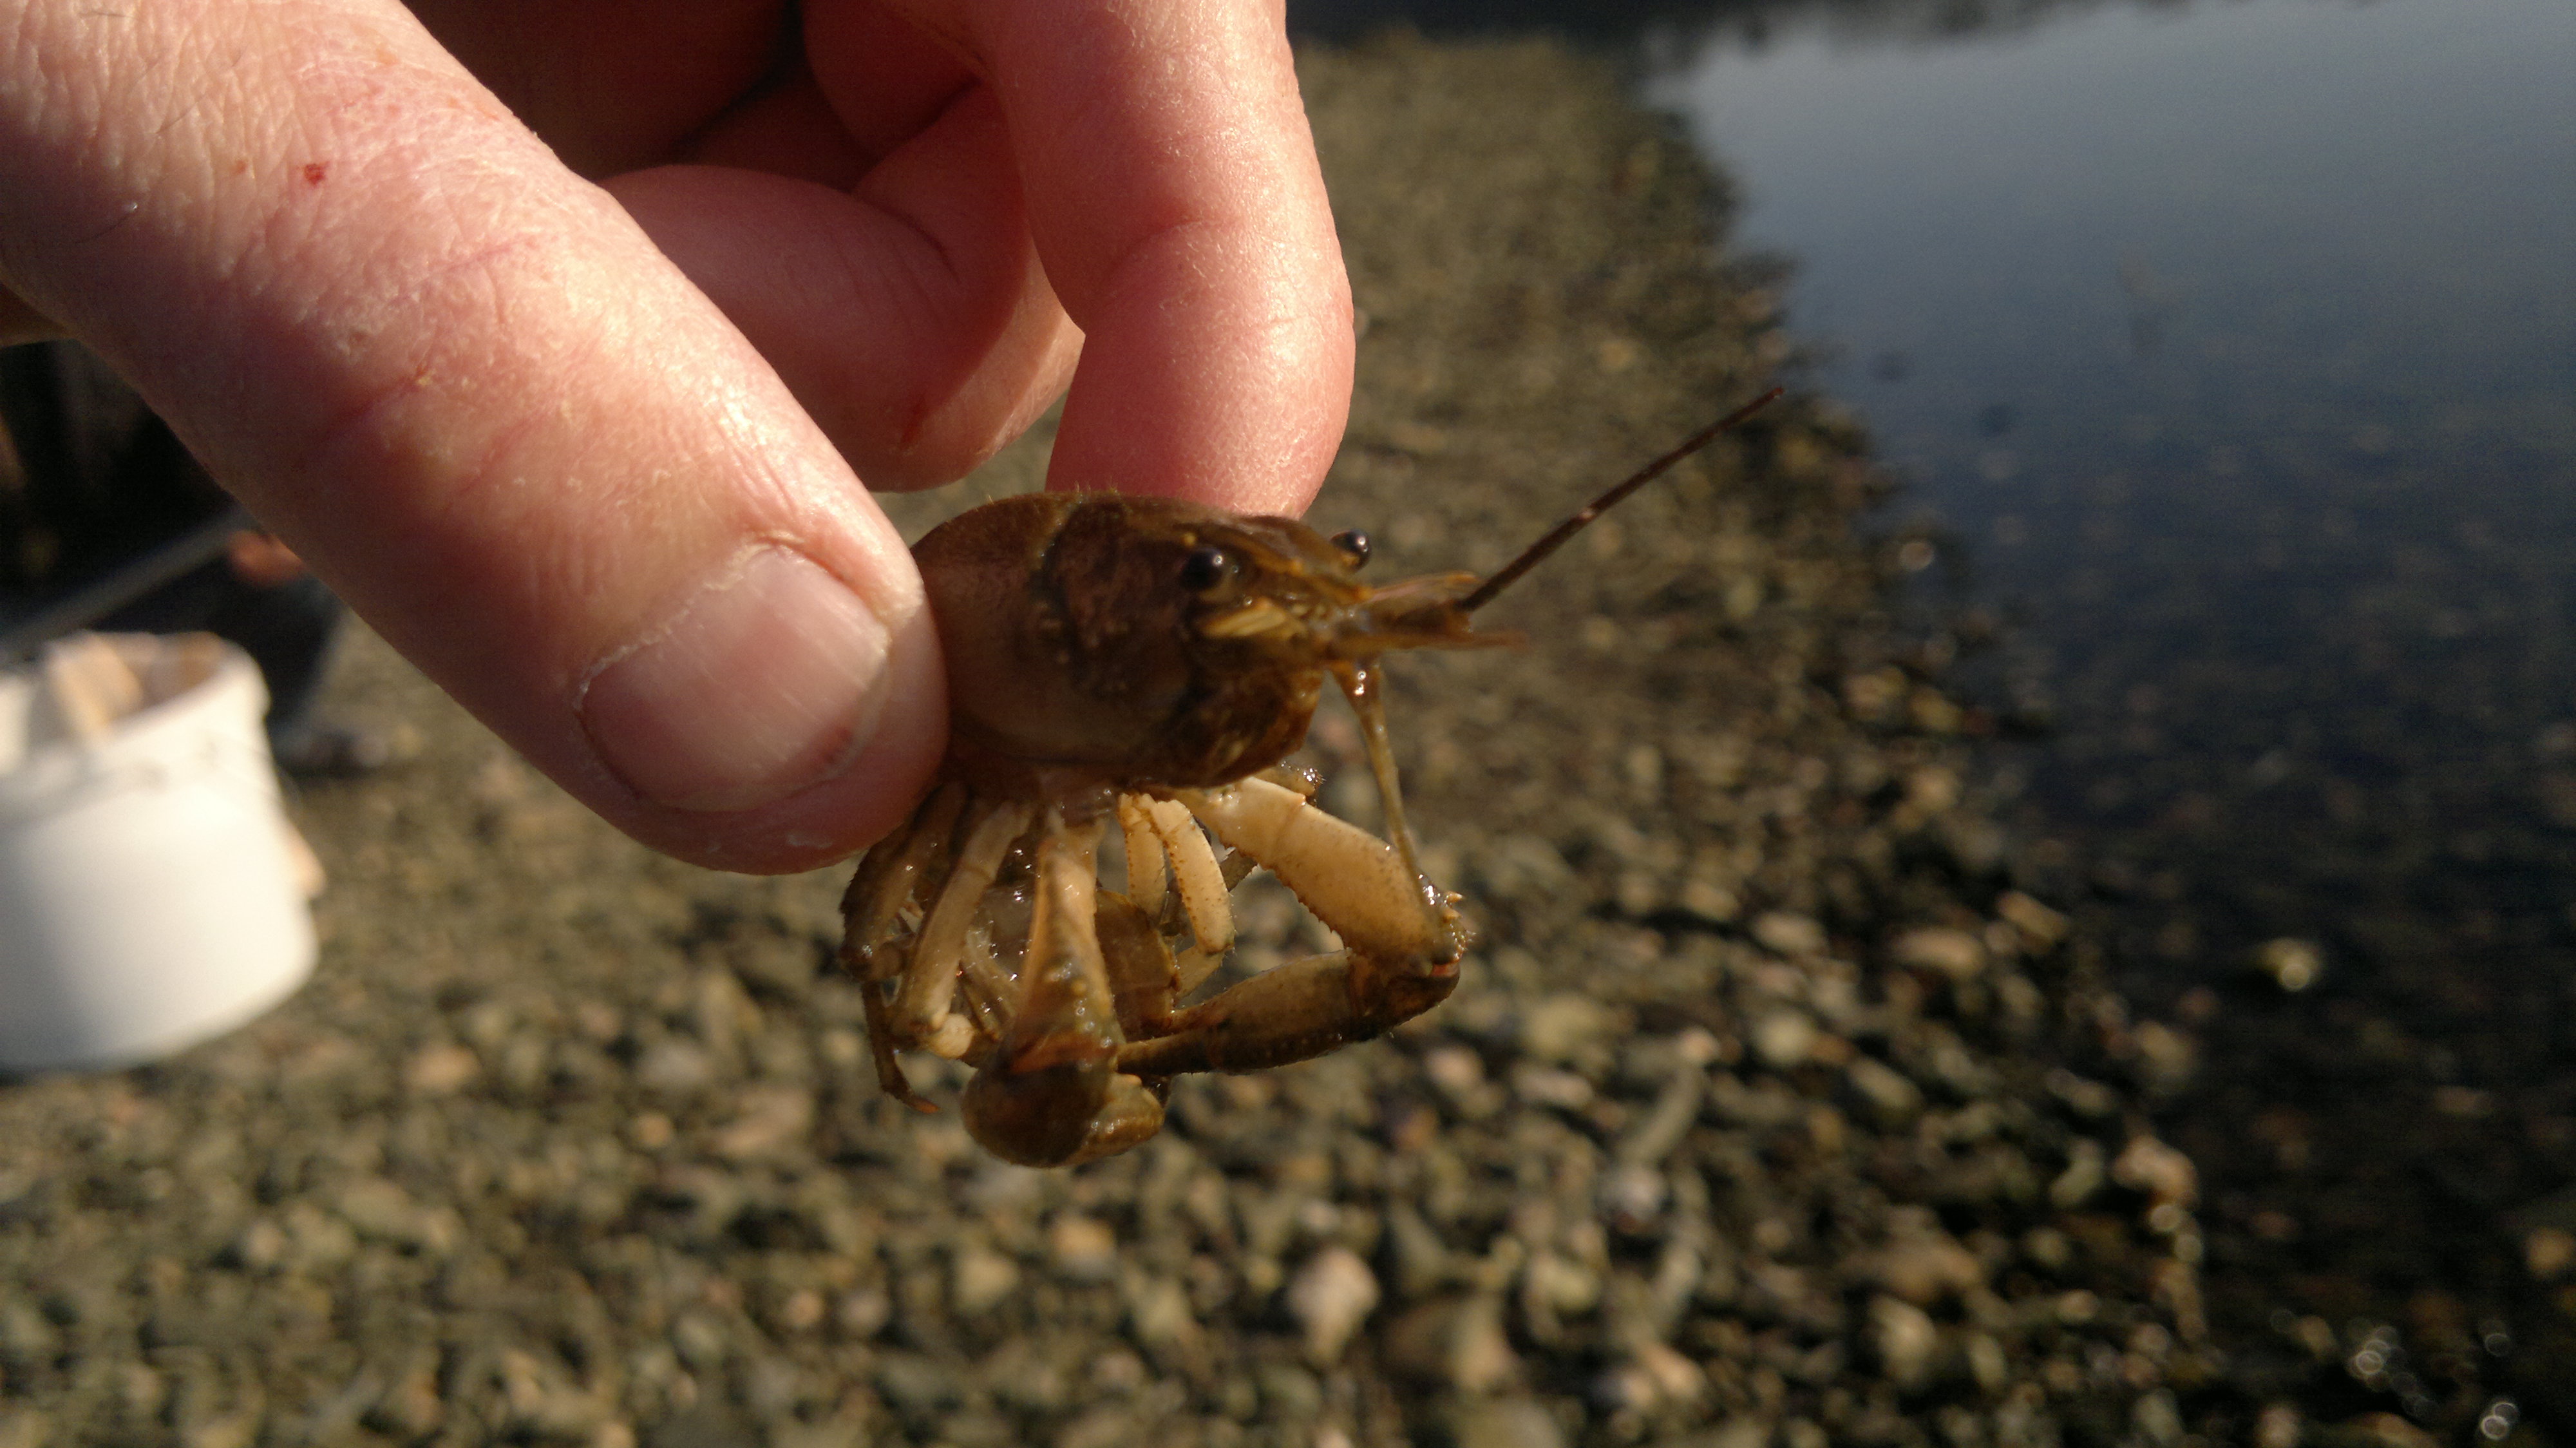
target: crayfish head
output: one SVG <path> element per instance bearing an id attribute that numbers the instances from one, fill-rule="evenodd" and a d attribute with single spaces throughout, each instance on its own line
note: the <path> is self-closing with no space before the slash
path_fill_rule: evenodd
<path id="1" fill-rule="evenodd" d="M 1477 644 L 1455 602 L 1473 580 L 1450 576 L 1409 580 L 1375 591 L 1357 578 L 1368 544 L 1356 533 L 1330 538 L 1293 519 L 1237 515 L 1178 500 L 1105 494 L 1044 494 L 1003 500 L 969 512 L 925 537 L 916 549 L 947 658 L 952 724 L 967 752 L 1030 767 L 1088 772 L 1115 786 L 1208 787 L 1276 764 L 1299 745 L 1329 675 L 1389 649 Z"/>
<path id="2" fill-rule="evenodd" d="M 1267 636 L 1233 634 L 1210 623 L 1258 596 L 1299 596 L 1317 585 L 1274 531 L 1216 510 L 1170 500 L 1101 494 L 1039 494 L 1005 499 L 965 513 L 924 537 L 915 549 L 946 659 L 951 721 L 958 755 L 1027 769 L 1088 774 L 1109 785 L 1215 783 L 1276 761 L 1262 759 L 1233 774 L 1218 773 L 1284 735 L 1280 756 L 1296 745 L 1322 686 L 1319 664 Z"/>
<path id="3" fill-rule="evenodd" d="M 1181 566 L 1198 603 L 1189 626 L 1205 648 L 1244 645 L 1238 666 L 1316 667 L 1363 661 L 1399 649 L 1477 647 L 1517 641 L 1515 636 L 1473 633 L 1461 603 L 1479 583 L 1468 573 L 1431 573 L 1372 588 L 1356 576 L 1371 552 L 1367 536 L 1354 530 L 1327 537 L 1297 520 L 1268 516 L 1234 518 L 1219 514 L 1220 526 L 1193 530 L 1194 547 Z"/>

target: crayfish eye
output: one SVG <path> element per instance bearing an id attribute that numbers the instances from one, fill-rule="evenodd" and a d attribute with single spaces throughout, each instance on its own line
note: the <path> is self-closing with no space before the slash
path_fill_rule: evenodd
<path id="1" fill-rule="evenodd" d="M 1353 529 L 1334 534 L 1330 540 L 1333 545 L 1344 557 L 1349 567 L 1357 569 L 1365 564 L 1370 557 L 1371 547 L 1369 536 L 1361 530 Z"/>
<path id="2" fill-rule="evenodd" d="M 1224 550 L 1211 544 L 1193 548 L 1183 561 L 1178 580 L 1183 589 L 1194 594 L 1207 594 L 1216 590 L 1232 578 L 1236 571 L 1235 560 Z"/>

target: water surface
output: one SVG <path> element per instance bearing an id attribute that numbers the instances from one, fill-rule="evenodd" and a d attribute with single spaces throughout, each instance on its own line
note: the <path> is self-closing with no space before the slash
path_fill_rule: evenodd
<path id="1" fill-rule="evenodd" d="M 2328 1317 L 2489 1312 L 2566 1339 L 2576 1313 L 2524 1270 L 2522 1244 L 2533 1226 L 2576 1218 L 2576 648 L 2576 6 L 2557 0 L 2239 0 L 2235 3 L 1624 3 L 1310 2 L 1301 12 L 1343 35 L 1393 17 L 1433 30 L 1549 28 L 1621 51 L 1739 189 L 1735 241 L 1782 257 L 1792 330 L 1815 348 L 1807 381 L 1856 407 L 1906 486 L 1890 521 L 1941 541 L 1923 595 L 1999 615 L 2002 637 L 1959 681 L 2041 737 L 1988 750 L 1992 788 L 2104 931 L 2140 1008 L 2186 1021 L 2204 1042 L 2200 1083 L 2161 1123 L 2204 1164 L 2215 1289 Z M 2293 998 L 2257 986 L 2244 964 L 2258 942 L 2292 935 L 2323 949 L 2323 981 Z M 2359 1407 L 2413 1409 L 2377 1389 Z"/>
<path id="2" fill-rule="evenodd" d="M 2576 8 L 2553 0 L 2257 0 L 2254 4 L 2099 8 L 1934 40 L 1900 26 L 1852 27 L 1833 6 L 1793 13 L 1759 41 L 1722 28 L 1660 40 L 1647 95 L 1679 112 L 1744 192 L 1739 238 L 1789 258 L 1794 325 L 1823 346 L 1817 383 L 1860 408 L 1918 508 L 1951 533 L 1975 594 L 2012 612 L 2011 659 L 1995 686 L 2046 700 L 2063 734 L 2028 759 L 2044 828 L 2147 830 L 2123 847 L 2197 880 L 2199 905 L 2164 944 L 2180 978 L 2221 969 L 2243 936 L 2294 929 L 2332 934 L 2351 900 L 2299 885 L 2473 895 L 2501 933 L 2535 947 L 2576 945 L 2576 882 L 2563 841 L 2576 813 L 2565 772 L 2576 744 L 2576 103 Z"/>

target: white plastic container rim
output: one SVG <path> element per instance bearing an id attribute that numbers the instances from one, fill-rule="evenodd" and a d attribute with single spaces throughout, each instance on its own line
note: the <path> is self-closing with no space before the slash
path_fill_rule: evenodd
<path id="1" fill-rule="evenodd" d="M 159 1058 L 249 1022 L 292 994 L 310 974 L 317 949 L 309 909 L 298 882 L 261 719 L 267 699 L 256 666 L 241 650 L 205 639 L 149 640 L 130 637 L 113 640 L 129 656 L 155 648 L 189 650 L 185 672 L 202 675 L 122 719 L 104 739 L 28 741 L 36 681 L 22 674 L 0 679 L 0 1072 L 110 1067 Z"/>

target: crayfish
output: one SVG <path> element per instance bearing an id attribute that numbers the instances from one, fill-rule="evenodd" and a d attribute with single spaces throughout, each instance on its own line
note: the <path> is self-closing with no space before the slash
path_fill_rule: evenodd
<path id="1" fill-rule="evenodd" d="M 1395 649 L 1485 647 L 1514 639 L 1469 631 L 1469 616 L 1598 514 L 1778 396 L 1777 388 L 1687 440 L 1542 538 L 1491 577 L 1437 573 L 1373 588 L 1358 580 L 1369 542 L 1357 531 L 1327 537 L 1292 518 L 1241 516 L 1177 500 L 1069 492 L 1010 497 L 966 512 L 928 533 L 914 548 L 947 661 L 953 738 L 936 781 L 907 823 L 866 852 L 844 898 L 843 964 L 860 979 L 875 1065 L 884 1091 L 925 1111 L 896 1057 L 918 1048 L 977 1067 L 960 1103 L 969 1133 L 996 1156 L 1025 1165 L 1069 1165 L 1127 1150 L 1159 1130 L 1170 1078 L 1185 1071 L 1249 1071 L 1308 1059 L 1384 1033 L 1449 996 L 1472 937 L 1449 894 L 1423 876 L 1400 800 L 1380 687 L 1379 656 Z M 1194 1005 L 1180 1003 L 1222 963 L 1234 933 L 1227 892 L 1254 863 L 1270 869 L 1345 944 L 1246 979 Z M 1353 708 L 1387 822 L 1384 840 L 1311 806 L 1314 780 L 1282 763 L 1301 744 L 1328 677 Z M 1125 844 L 1125 892 L 1100 887 L 1097 849 L 1113 820 Z"/>

